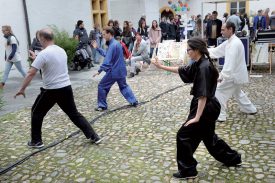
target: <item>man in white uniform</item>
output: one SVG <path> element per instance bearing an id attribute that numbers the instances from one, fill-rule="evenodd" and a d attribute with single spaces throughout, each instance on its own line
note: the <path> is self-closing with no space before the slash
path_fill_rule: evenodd
<path id="1" fill-rule="evenodd" d="M 34 60 L 30 68 L 21 88 L 15 96 L 23 95 L 25 98 L 25 90 L 35 75 L 37 71 L 41 69 L 42 71 L 43 86 L 40 93 L 34 103 L 32 107 L 31 114 L 31 141 L 28 142 L 28 146 L 34 148 L 40 148 L 44 146 L 42 139 L 41 131 L 43 119 L 49 110 L 56 104 L 66 113 L 74 124 L 83 131 L 87 139 L 90 139 L 92 143 L 98 144 L 101 142 L 101 138 L 98 136 L 89 123 L 78 111 L 75 104 L 70 79 L 68 74 L 67 61 L 67 56 L 65 50 L 58 46 L 54 44 L 52 30 L 48 29 L 43 29 L 39 31 L 39 40 L 41 44 L 44 49 L 36 56 L 34 52 L 30 51 L 32 60 Z"/>
<path id="2" fill-rule="evenodd" d="M 237 101 L 241 111 L 248 114 L 254 114 L 258 111 L 248 98 L 247 96 L 241 89 L 241 85 L 249 82 L 248 78 L 248 74 L 245 59 L 245 54 L 244 47 L 241 41 L 235 34 L 235 24 L 229 21 L 222 25 L 221 33 L 225 37 L 229 39 L 227 40 L 217 47 L 208 49 L 210 54 L 210 57 L 215 58 L 225 57 L 224 65 L 219 77 L 219 83 L 218 83 L 215 95 L 219 101 L 221 105 L 221 111 L 219 116 L 218 121 L 222 122 L 226 120 L 226 114 L 227 102 L 229 98 L 234 97 Z"/>

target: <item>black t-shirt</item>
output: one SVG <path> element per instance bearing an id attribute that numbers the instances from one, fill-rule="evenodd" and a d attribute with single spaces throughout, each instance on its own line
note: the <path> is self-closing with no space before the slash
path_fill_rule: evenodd
<path id="1" fill-rule="evenodd" d="M 190 109 L 190 110 L 187 121 L 195 117 L 196 115 L 197 110 L 198 106 L 198 101 L 200 97 L 207 97 L 207 101 L 202 115 L 200 119 L 200 121 L 209 121 L 213 122 L 214 121 L 218 118 L 220 111 L 220 105 L 218 101 L 215 97 L 215 93 L 217 84 L 217 78 L 216 78 L 213 64 L 211 64 L 209 60 L 205 58 L 201 58 L 198 62 L 194 62 L 191 66 L 184 66 L 179 68 L 178 71 L 181 78 L 185 83 L 193 83 L 193 86 L 191 90 L 190 94 L 194 96 L 191 102 Z"/>
<path id="2" fill-rule="evenodd" d="M 201 58 L 198 62 L 194 62 L 191 66 L 184 66 L 179 68 L 179 74 L 184 83 L 193 83 L 193 87 L 190 93 L 192 95 L 196 98 L 198 98 L 204 96 L 208 98 L 211 98 L 215 96 L 215 94 L 217 83 L 216 79 L 214 79 L 215 76 L 214 71 L 214 67 L 210 62 L 209 60 L 205 58 Z"/>

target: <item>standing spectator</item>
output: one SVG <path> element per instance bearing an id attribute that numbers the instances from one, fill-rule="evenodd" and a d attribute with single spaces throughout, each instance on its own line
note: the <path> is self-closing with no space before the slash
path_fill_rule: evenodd
<path id="1" fill-rule="evenodd" d="M 146 23 L 146 15 L 142 15 L 138 23 L 138 27 L 141 27 L 143 25 L 141 24 L 145 22 L 146 28 L 147 30 L 149 28 Z"/>
<path id="2" fill-rule="evenodd" d="M 41 43 L 39 42 L 38 35 L 39 31 L 37 31 L 36 34 L 35 38 L 33 38 L 32 45 L 31 43 L 30 50 L 32 50 L 35 54 L 36 55 L 43 49 Z"/>
<path id="3" fill-rule="evenodd" d="M 200 38 L 190 38 L 187 43 L 187 52 L 191 59 L 196 61 L 191 66 L 173 67 L 165 66 L 160 64 L 157 59 L 153 63 L 158 68 L 171 72 L 178 73 L 183 82 L 188 83 L 193 83 L 193 86 L 191 90 L 191 94 L 193 97 L 191 102 L 189 114 L 186 121 L 182 125 L 177 134 L 176 140 L 177 144 L 177 156 L 178 172 L 173 174 L 173 177 L 177 179 L 185 179 L 197 177 L 198 173 L 196 168 L 197 162 L 193 156 L 201 141 L 202 141 L 211 155 L 217 160 L 221 162 L 226 166 L 238 166 L 241 162 L 241 155 L 236 151 L 231 149 L 228 144 L 218 137 L 215 131 L 215 122 L 218 117 L 220 110 L 220 104 L 215 96 L 215 92 L 217 84 L 218 72 L 213 63 L 207 50 L 206 43 Z"/>
<path id="4" fill-rule="evenodd" d="M 97 47 L 95 40 L 92 44 L 94 48 L 95 48 L 105 57 L 103 62 L 98 71 L 94 76 L 94 77 L 98 75 L 103 71 L 106 73 L 104 77 L 101 80 L 98 86 L 98 96 L 97 107 L 94 109 L 97 111 L 102 111 L 107 110 L 108 107 L 106 99 L 112 85 L 117 82 L 121 93 L 124 97 L 130 104 L 132 106 L 137 106 L 138 102 L 131 89 L 126 82 L 126 78 L 127 72 L 124 60 L 123 54 L 123 50 L 119 42 L 114 39 L 114 31 L 111 27 L 107 27 L 103 29 L 103 37 L 109 44 L 107 51 L 105 51 Z"/>
<path id="5" fill-rule="evenodd" d="M 275 30 L 275 11 L 272 11 L 270 18 L 270 28 L 271 30 Z"/>
<path id="6" fill-rule="evenodd" d="M 236 31 L 240 31 L 239 30 L 241 26 L 242 21 L 241 20 L 239 16 L 238 17 L 237 12 L 233 12 L 231 16 L 226 20 L 229 21 L 230 21 L 234 23 L 236 28 Z"/>
<path id="7" fill-rule="evenodd" d="M 129 46 L 129 51 L 132 52 L 135 39 L 136 30 L 133 26 L 133 24 L 130 20 L 129 22 L 129 26 L 131 31 L 132 40 Z"/>
<path id="8" fill-rule="evenodd" d="M 137 30 L 137 32 L 139 32 L 142 37 L 145 41 L 148 39 L 148 26 L 146 25 L 146 21 L 142 19 L 141 18 L 139 26 Z"/>
<path id="9" fill-rule="evenodd" d="M 163 40 L 167 40 L 168 36 L 168 31 L 169 27 L 168 26 L 170 25 L 168 25 L 165 17 L 163 17 L 162 16 L 161 21 L 159 25 L 161 29 L 162 35 L 161 42 Z"/>
<path id="10" fill-rule="evenodd" d="M 228 13 L 226 11 L 223 15 L 223 17 L 221 21 L 222 21 L 222 25 L 223 24 L 227 21 L 228 17 Z"/>
<path id="11" fill-rule="evenodd" d="M 48 111 L 57 103 L 62 110 L 66 113 L 74 124 L 83 131 L 87 139 L 90 139 L 92 143 L 98 144 L 101 142 L 101 138 L 98 136 L 89 123 L 78 111 L 75 105 L 71 84 L 68 73 L 67 62 L 67 57 L 66 53 L 63 49 L 58 46 L 54 44 L 54 36 L 52 30 L 48 29 L 43 29 L 39 31 L 39 39 L 43 48 L 44 48 L 37 56 L 30 50 L 31 58 L 34 60 L 31 66 L 21 88 L 15 96 L 23 95 L 25 98 L 25 90 L 27 86 L 28 86 L 38 70 L 42 69 L 43 79 L 43 86 L 41 89 L 41 93 L 39 94 L 32 107 L 31 114 L 31 141 L 28 142 L 27 146 L 34 148 L 40 148 L 44 146 L 41 135 L 41 131 L 43 120 Z"/>
<path id="12" fill-rule="evenodd" d="M 245 13 L 241 15 L 241 21 L 242 21 L 240 30 L 242 30 L 240 31 L 244 30 L 248 33 L 246 34 L 249 35 L 249 27 L 250 23 L 249 19 L 247 15 L 247 13 Z"/>
<path id="13" fill-rule="evenodd" d="M 201 37 L 202 29 L 201 30 L 202 24 L 201 18 L 200 20 L 199 18 L 196 22 L 196 27 L 194 31 L 192 33 L 192 37 Z"/>
<path id="14" fill-rule="evenodd" d="M 161 40 L 161 29 L 160 29 L 156 20 L 153 20 L 152 23 L 152 25 L 149 31 L 150 48 L 150 58 L 152 58 L 153 52 L 155 48 L 157 49 L 158 42 L 159 44 Z M 157 53 L 157 50 L 156 51 Z"/>
<path id="15" fill-rule="evenodd" d="M 176 30 L 177 28 L 175 24 L 174 17 L 171 16 L 170 19 L 170 23 L 168 25 L 168 40 L 175 40 L 176 38 Z"/>
<path id="16" fill-rule="evenodd" d="M 233 96 L 237 101 L 241 111 L 248 114 L 254 114 L 258 111 L 248 98 L 246 94 L 241 90 L 242 85 L 249 82 L 248 77 L 247 68 L 245 60 L 245 54 L 244 47 L 241 41 L 235 34 L 235 25 L 232 21 L 227 21 L 222 27 L 222 33 L 225 38 L 229 39 L 225 41 L 216 48 L 210 48 L 209 50 L 211 58 L 218 58 L 225 57 L 224 65 L 220 73 L 219 80 L 217 87 L 216 93 L 215 95 L 219 101 L 221 105 L 221 111 L 218 120 L 221 122 L 226 121 L 227 116 L 226 113 L 227 105 L 227 101 Z"/>
<path id="17" fill-rule="evenodd" d="M 121 37 L 122 31 L 120 27 L 119 22 L 116 20 L 115 19 L 113 27 L 114 31 L 114 38 L 119 37 Z"/>
<path id="18" fill-rule="evenodd" d="M 10 25 L 5 25 L 3 26 L 2 27 L 2 32 L 7 42 L 6 41 L 5 48 L 5 68 L 0 85 L 0 89 L 4 89 L 3 88 L 7 80 L 11 69 L 13 65 L 14 64 L 17 69 L 21 74 L 24 78 L 26 75 L 26 73 L 22 67 L 21 62 L 22 59 L 20 53 L 19 46 L 19 42 L 16 37 L 13 33 Z"/>
<path id="19" fill-rule="evenodd" d="M 192 34 L 192 33 L 195 29 L 196 25 L 195 15 L 192 15 L 191 18 L 188 23 L 189 24 L 188 27 L 189 25 L 189 30 L 187 32 L 187 37 L 190 38 Z"/>
<path id="20" fill-rule="evenodd" d="M 221 36 L 221 31 L 222 21 L 218 19 L 217 20 L 218 13 L 217 11 L 213 11 L 212 14 L 212 19 L 208 21 L 206 29 L 206 35 L 208 39 L 208 46 L 217 46 L 217 38 Z"/>
<path id="21" fill-rule="evenodd" d="M 100 26 L 97 22 L 95 25 L 94 23 L 94 29 L 90 31 L 89 38 L 90 42 L 95 41 L 96 41 L 99 47 L 102 47 L 103 43 L 102 45 L 102 34 L 100 30 Z M 99 58 L 100 60 L 100 54 L 95 50 L 97 49 L 92 48 L 92 54 L 93 60 L 95 64 L 99 64 L 100 63 Z"/>
<path id="22" fill-rule="evenodd" d="M 266 28 L 266 20 L 264 16 L 262 14 L 262 10 L 260 10 L 262 9 L 258 10 L 258 15 L 254 17 L 253 26 L 254 32 L 256 35 L 257 30 L 267 29 Z"/>
<path id="23" fill-rule="evenodd" d="M 111 19 L 110 19 L 107 24 L 108 26 L 113 27 L 114 25 L 114 21 Z"/>
<path id="24" fill-rule="evenodd" d="M 180 36 L 181 32 L 180 27 L 181 23 L 180 20 L 180 16 L 176 14 L 174 18 L 175 23 L 176 27 L 176 42 L 180 42 L 181 34 Z"/>
<path id="25" fill-rule="evenodd" d="M 270 9 L 268 8 L 267 7 L 263 14 L 264 18 L 265 16 L 266 22 L 266 29 L 268 29 L 270 24 L 270 19 L 269 15 Z"/>
<path id="26" fill-rule="evenodd" d="M 122 36 L 122 41 L 124 42 L 128 49 L 132 41 L 132 33 L 131 29 L 129 25 L 129 22 L 128 21 L 124 21 Z"/>
<path id="27" fill-rule="evenodd" d="M 78 20 L 77 23 L 76 27 L 73 33 L 73 37 L 77 40 L 79 41 L 78 48 L 80 49 L 82 48 L 86 50 L 88 54 L 91 59 L 92 60 L 93 60 L 92 57 L 92 50 L 91 50 L 89 38 L 86 30 L 84 27 L 84 22 L 82 20 Z"/>

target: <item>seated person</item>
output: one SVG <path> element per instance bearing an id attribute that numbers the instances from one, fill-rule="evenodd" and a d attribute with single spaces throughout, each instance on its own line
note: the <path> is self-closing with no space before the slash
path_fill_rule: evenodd
<path id="1" fill-rule="evenodd" d="M 136 62 L 139 61 L 145 62 L 149 64 L 150 64 L 150 62 L 149 53 L 148 53 L 146 41 L 143 40 L 139 32 L 137 32 L 136 35 L 136 40 L 134 44 L 132 55 L 130 58 L 130 59 L 128 62 L 130 66 L 130 73 L 129 78 L 131 78 L 135 76 L 135 74 L 137 75 L 140 71 L 141 70 L 137 67 L 140 67 L 138 63 Z"/>

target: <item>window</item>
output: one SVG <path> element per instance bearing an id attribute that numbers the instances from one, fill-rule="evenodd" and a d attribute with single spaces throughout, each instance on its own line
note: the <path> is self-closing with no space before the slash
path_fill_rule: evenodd
<path id="1" fill-rule="evenodd" d="M 242 14 L 246 12 L 246 1 L 241 1 L 239 2 L 231 2 L 230 5 L 230 14 L 233 14 L 235 12 Z"/>

